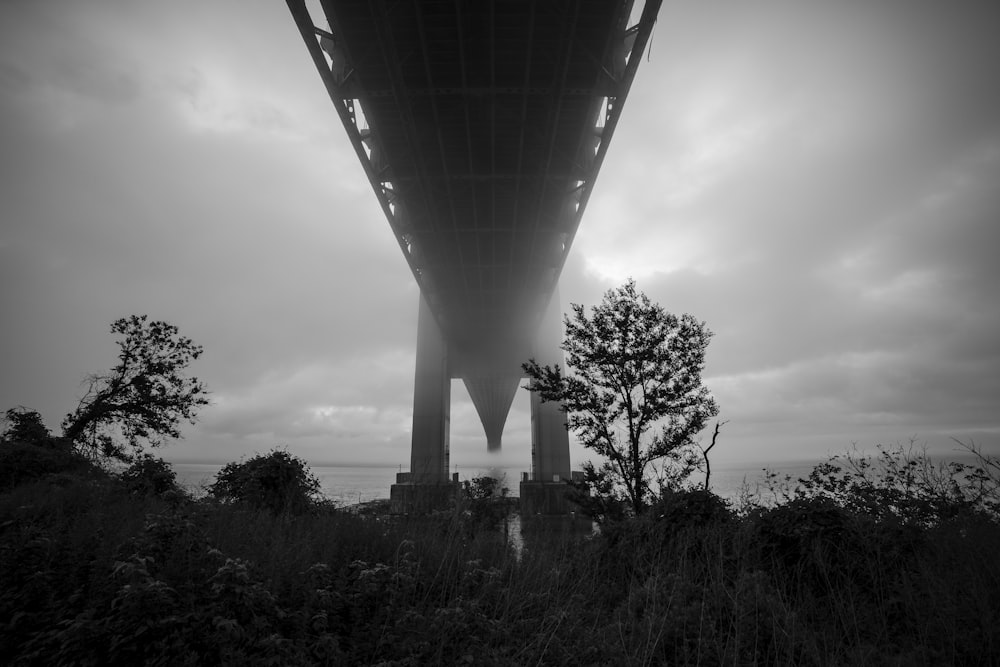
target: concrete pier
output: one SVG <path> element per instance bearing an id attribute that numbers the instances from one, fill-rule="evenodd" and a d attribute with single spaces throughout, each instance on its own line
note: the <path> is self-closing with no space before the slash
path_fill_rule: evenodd
<path id="1" fill-rule="evenodd" d="M 566 415 L 559 404 L 552 402 L 543 402 L 537 393 L 532 392 L 530 402 L 531 413 L 532 467 L 531 474 L 524 477 L 519 485 L 521 517 L 530 517 L 538 515 L 566 515 L 574 509 L 566 498 L 567 481 L 571 479 L 568 432 L 566 428 Z M 563 352 L 561 348 L 563 325 L 557 290 L 555 291 L 542 319 L 532 355 L 539 364 L 563 367 Z"/>
<path id="2" fill-rule="evenodd" d="M 449 457 L 451 376 L 449 365 L 447 344 L 425 298 L 421 294 L 419 304 L 411 443 L 410 483 L 437 484 L 448 480 Z"/>
<path id="3" fill-rule="evenodd" d="M 395 514 L 422 513 L 447 508 L 458 492 L 457 480 L 449 480 L 450 398 L 451 379 L 447 344 L 425 299 L 421 294 L 418 310 L 417 346 L 411 440 L 410 472 L 397 474 L 397 482 L 390 487 L 390 511 Z"/>
<path id="4" fill-rule="evenodd" d="M 447 507 L 457 492 L 457 480 L 449 479 L 450 454 L 449 447 L 451 378 L 463 377 L 483 422 L 489 451 L 499 450 L 502 431 L 514 392 L 522 378 L 520 364 L 530 357 L 543 364 L 562 366 L 562 318 L 558 292 L 554 290 L 531 345 L 510 344 L 506 350 L 502 345 L 482 346 L 487 352 L 472 357 L 452 348 L 442 332 L 425 298 L 421 295 L 419 306 L 410 465 L 409 473 L 400 473 L 390 491 L 391 511 L 395 513 L 425 512 Z M 522 512 L 531 515 L 539 514 L 552 515 L 569 513 L 571 509 L 564 499 L 565 483 L 570 477 L 569 439 L 565 426 L 566 416 L 555 402 L 543 403 L 537 394 L 531 393 L 531 474 L 521 484 Z"/>
<path id="5" fill-rule="evenodd" d="M 537 393 L 531 392 L 530 407 L 531 413 L 532 463 L 532 482 L 556 482 L 568 480 L 571 473 L 568 432 L 566 428 L 566 416 L 557 402 L 543 402 Z M 538 364 L 563 367 L 564 356 L 561 347 L 563 332 L 563 325 L 558 293 L 556 288 L 544 313 L 535 342 L 532 355 Z"/>

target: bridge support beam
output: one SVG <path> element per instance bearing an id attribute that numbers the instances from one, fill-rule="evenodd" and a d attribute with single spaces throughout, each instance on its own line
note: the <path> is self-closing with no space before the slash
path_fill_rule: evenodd
<path id="1" fill-rule="evenodd" d="M 391 512 L 396 513 L 423 512 L 446 506 L 449 499 L 457 492 L 458 485 L 448 477 L 449 459 L 451 374 L 449 368 L 447 343 L 422 293 L 419 305 L 412 427 L 410 472 L 397 474 L 397 482 L 390 489 Z"/>
<path id="2" fill-rule="evenodd" d="M 448 477 L 449 459 L 451 377 L 449 370 L 447 344 L 425 298 L 421 294 L 419 303 L 411 450 L 411 469 L 412 481 L 424 483 L 436 483 L 446 481 Z"/>
<path id="3" fill-rule="evenodd" d="M 543 402 L 537 392 L 531 392 L 532 479 L 536 481 L 564 481 L 570 478 L 570 465 L 568 432 L 565 427 L 566 415 L 555 402 Z M 539 364 L 563 367 L 563 352 L 561 348 L 563 329 L 562 317 L 557 288 L 553 293 L 542 320 L 533 351 L 534 358 Z"/>
<path id="4" fill-rule="evenodd" d="M 541 514 L 567 514 L 572 510 L 565 498 L 566 484 L 571 478 L 568 432 L 565 427 L 566 414 L 562 412 L 558 403 L 542 401 L 537 393 L 531 392 L 530 405 L 531 411 L 532 471 L 530 479 L 522 480 L 520 488 L 521 517 L 529 517 Z M 563 352 L 561 347 L 563 328 L 558 288 L 553 293 L 544 315 L 536 340 L 533 352 L 534 359 L 541 365 L 563 366 Z"/>
<path id="5" fill-rule="evenodd" d="M 422 294 L 419 302 L 410 471 L 398 474 L 390 493 L 392 513 L 424 512 L 445 507 L 459 491 L 458 479 L 449 476 L 450 396 L 452 373 L 448 343 Z M 530 401 L 531 417 L 532 471 L 520 484 L 522 516 L 569 514 L 572 509 L 565 498 L 566 484 L 571 478 L 568 432 L 565 427 L 566 417 L 557 403 L 541 401 L 541 397 L 532 391 Z M 563 329 L 558 293 L 554 293 L 546 310 L 530 354 L 542 365 L 563 365 L 562 338 Z"/>

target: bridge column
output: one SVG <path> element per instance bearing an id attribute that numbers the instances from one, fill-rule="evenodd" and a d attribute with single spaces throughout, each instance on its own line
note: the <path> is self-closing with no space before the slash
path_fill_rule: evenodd
<path id="1" fill-rule="evenodd" d="M 432 483 L 446 481 L 449 466 L 450 410 L 451 377 L 449 372 L 447 344 L 422 294 L 419 302 L 411 449 L 411 481 Z"/>
<path id="2" fill-rule="evenodd" d="M 570 508 L 564 497 L 565 484 L 571 477 L 568 431 L 565 426 L 567 416 L 556 402 L 543 402 L 537 393 L 531 391 L 530 406 L 531 410 L 532 470 L 531 479 L 522 481 L 520 487 L 522 517 L 528 517 L 540 514 L 567 514 Z M 541 365 L 563 366 L 563 352 L 560 346 L 563 335 L 563 324 L 558 289 L 556 289 L 545 312 L 533 350 L 534 359 Z"/>
<path id="3" fill-rule="evenodd" d="M 564 481 L 570 479 L 569 439 L 565 425 L 567 417 L 556 402 L 543 402 L 537 392 L 531 392 L 532 476 L 535 481 Z M 542 321 L 533 352 L 534 358 L 539 364 L 563 367 L 564 356 L 561 347 L 563 332 L 563 321 L 557 288 L 553 294 Z"/>
<path id="4" fill-rule="evenodd" d="M 451 379 L 449 368 L 447 344 L 422 293 L 419 301 L 411 446 L 410 473 L 400 473 L 390 491 L 391 511 L 395 513 L 422 512 L 445 507 L 456 492 L 457 484 L 449 480 L 450 397 Z"/>

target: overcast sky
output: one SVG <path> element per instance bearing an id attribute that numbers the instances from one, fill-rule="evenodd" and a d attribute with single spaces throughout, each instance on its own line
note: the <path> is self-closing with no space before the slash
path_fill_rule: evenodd
<path id="1" fill-rule="evenodd" d="M 628 277 L 669 311 L 693 313 L 714 331 L 705 377 L 727 420 L 714 458 L 721 464 L 813 460 L 848 449 L 915 440 L 946 453 L 962 438 L 1000 455 L 1000 245 L 1000 2 L 705 1 L 665 2 L 561 281 L 562 304 L 593 304 Z M 192 370 L 212 390 L 212 403 L 181 440 L 160 451 L 169 461 L 228 461 L 281 444 L 314 463 L 408 463 L 418 292 L 284 3 L 228 0 L 1 0 L 0 10 L 0 409 L 22 405 L 39 410 L 52 430 L 80 398 L 84 375 L 111 368 L 117 354 L 109 323 L 133 312 L 168 320 L 206 349 Z M 481 427 L 461 382 L 453 383 L 452 464 L 461 467 L 490 461 Z M 529 467 L 527 394 L 520 391 L 508 421 L 499 463 Z M 589 455 L 574 447 L 574 467 Z"/>

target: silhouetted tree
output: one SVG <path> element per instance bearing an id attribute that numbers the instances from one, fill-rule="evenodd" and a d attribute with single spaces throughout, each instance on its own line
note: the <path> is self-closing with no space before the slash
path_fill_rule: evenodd
<path id="1" fill-rule="evenodd" d="M 49 430 L 44 424 L 40 414 L 36 411 L 20 406 L 16 408 L 8 409 L 5 414 L 5 419 L 7 426 L 2 435 L 3 440 L 9 442 L 19 442 L 33 444 L 45 444 L 52 438 Z"/>
<path id="2" fill-rule="evenodd" d="M 707 346 L 712 335 L 704 323 L 687 314 L 677 317 L 651 301 L 630 282 L 606 293 L 601 304 L 593 307 L 589 318 L 582 305 L 572 304 L 573 317 L 565 317 L 566 337 L 562 345 L 571 374 L 565 375 L 559 367 L 539 366 L 533 359 L 522 366 L 529 380 L 528 388 L 538 392 L 543 401 L 559 401 L 568 416 L 567 427 L 578 436 L 583 444 L 608 460 L 600 470 L 591 470 L 592 476 L 608 478 L 616 488 L 622 488 L 634 514 L 643 512 L 651 485 L 648 475 L 651 464 L 669 457 L 681 470 L 665 481 L 669 487 L 690 473 L 695 464 L 694 439 L 719 408 L 701 378 Z M 649 430 L 656 428 L 651 438 L 643 438 Z"/>
<path id="3" fill-rule="evenodd" d="M 161 445 L 166 439 L 180 437 L 179 426 L 182 420 L 194 423 L 197 409 L 208 404 L 206 387 L 196 378 L 183 374 L 189 364 L 201 355 L 202 347 L 193 343 L 189 338 L 179 335 L 177 327 L 162 321 L 149 321 L 146 315 L 132 316 L 114 321 L 110 330 L 119 336 L 119 362 L 109 373 L 88 377 L 89 388 L 74 412 L 67 415 L 62 424 L 64 436 L 92 454 L 128 461 L 141 449 L 143 440 L 153 447 Z"/>

